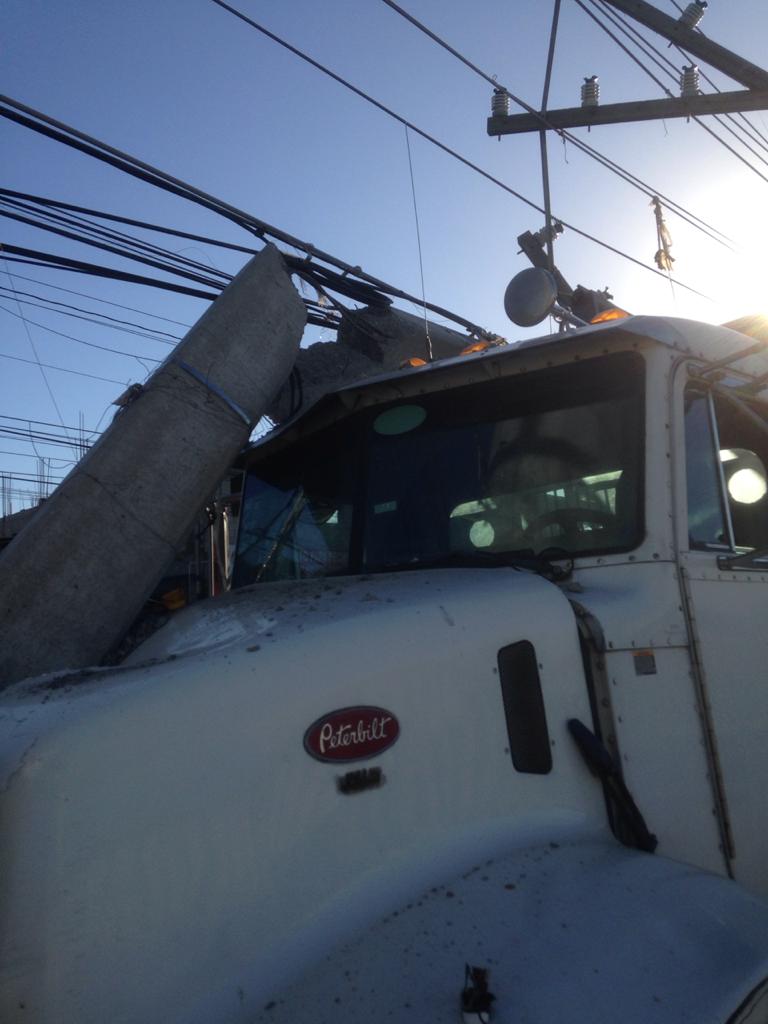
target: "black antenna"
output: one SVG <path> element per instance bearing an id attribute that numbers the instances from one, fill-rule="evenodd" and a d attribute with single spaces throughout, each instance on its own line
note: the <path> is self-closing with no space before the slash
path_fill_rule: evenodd
<path id="1" fill-rule="evenodd" d="M 543 191 L 548 269 L 554 272 L 554 261 L 551 207 L 546 128 L 542 128 L 540 132 L 540 142 Z M 561 0 L 555 0 L 554 5 L 545 78 L 543 90 L 541 109 L 542 118 L 546 114 L 553 64 Z"/>

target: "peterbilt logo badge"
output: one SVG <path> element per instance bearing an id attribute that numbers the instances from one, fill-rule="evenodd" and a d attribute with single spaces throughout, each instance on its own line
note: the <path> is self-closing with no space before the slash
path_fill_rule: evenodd
<path id="1" fill-rule="evenodd" d="M 382 708 L 371 706 L 356 706 L 336 710 L 321 717 L 308 728 L 304 736 L 304 747 L 308 754 L 318 760 L 326 762 L 348 762 L 369 759 L 385 751 L 395 743 L 399 735 L 399 724 L 394 714 Z"/>

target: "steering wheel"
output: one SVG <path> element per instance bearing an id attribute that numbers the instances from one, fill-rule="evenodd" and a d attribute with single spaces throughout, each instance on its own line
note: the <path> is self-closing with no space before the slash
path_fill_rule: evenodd
<path id="1" fill-rule="evenodd" d="M 583 507 L 563 507 L 546 512 L 534 519 L 525 530 L 524 537 L 535 547 L 539 546 L 532 542 L 550 525 L 557 525 L 562 530 L 562 536 L 550 538 L 540 538 L 569 549 L 579 547 L 579 538 L 584 536 L 584 532 L 578 528 L 582 524 L 591 524 L 601 530 L 609 528 L 615 524 L 615 516 L 610 512 L 595 508 Z"/>

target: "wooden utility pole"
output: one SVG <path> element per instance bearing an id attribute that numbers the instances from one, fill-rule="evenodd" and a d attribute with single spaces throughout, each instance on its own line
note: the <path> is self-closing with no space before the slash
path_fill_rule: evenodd
<path id="1" fill-rule="evenodd" d="M 596 106 L 568 108 L 544 112 L 492 116 L 487 120 L 487 133 L 492 136 L 596 125 L 768 109 L 768 72 L 719 45 L 679 20 L 675 20 L 643 0 L 605 0 L 609 4 L 681 48 L 745 86 L 746 90 Z"/>
<path id="2" fill-rule="evenodd" d="M 743 90 L 695 96 L 620 103 L 589 107 L 574 107 L 547 111 L 545 115 L 525 113 L 514 115 L 492 117 L 488 119 L 487 132 L 492 136 L 526 133 L 548 129 L 560 130 L 568 128 L 707 115 L 768 109 L 768 89 L 759 91 Z"/>
<path id="3" fill-rule="evenodd" d="M 726 49 L 684 23 L 669 16 L 643 0 L 605 0 L 609 5 L 621 11 L 708 64 L 750 89 L 768 90 L 768 72 Z"/>

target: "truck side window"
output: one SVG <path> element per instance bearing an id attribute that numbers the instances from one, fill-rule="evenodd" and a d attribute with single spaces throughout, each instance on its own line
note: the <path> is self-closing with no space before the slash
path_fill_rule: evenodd
<path id="1" fill-rule="evenodd" d="M 718 428 L 720 449 L 719 453 L 736 548 L 768 549 L 768 483 L 766 469 L 768 462 L 768 417 L 765 409 L 754 403 L 743 400 L 734 401 L 716 394 L 714 398 Z"/>
<path id="2" fill-rule="evenodd" d="M 708 394 L 689 389 L 685 397 L 685 431 L 689 540 L 691 548 L 721 547 L 729 544 L 721 492 L 720 476 L 716 458 L 715 442 Z"/>
<path id="3" fill-rule="evenodd" d="M 733 398 L 724 390 L 710 394 L 694 387 L 688 389 L 685 398 L 685 431 L 689 538 L 691 548 L 729 548 L 765 550 L 768 546 L 768 410 L 733 390 Z"/>

